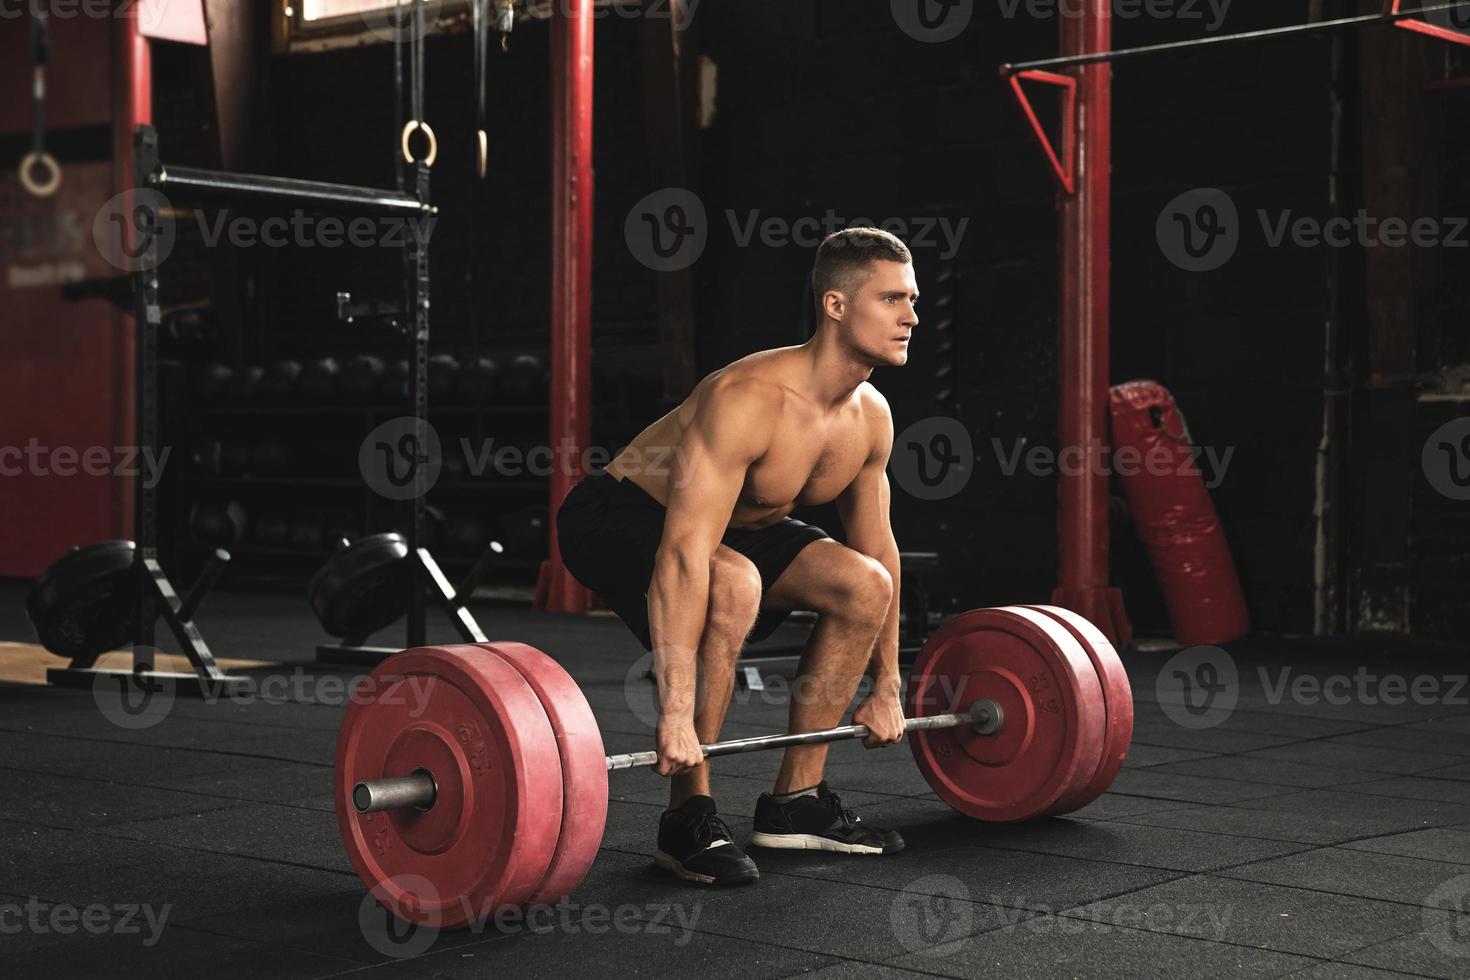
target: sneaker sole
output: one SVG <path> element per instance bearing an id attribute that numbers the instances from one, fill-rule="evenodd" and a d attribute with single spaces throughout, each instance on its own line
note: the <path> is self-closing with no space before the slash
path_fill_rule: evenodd
<path id="1" fill-rule="evenodd" d="M 861 854 L 884 854 L 886 849 L 882 846 L 855 844 L 846 844 L 815 835 L 801 834 L 773 834 L 761 832 L 754 832 L 751 837 L 751 845 L 777 849 L 816 850 L 840 853 Z"/>
<path id="2" fill-rule="evenodd" d="M 669 871 L 684 880 L 707 885 L 718 886 L 748 884 L 757 880 L 759 876 L 758 870 L 730 877 L 724 880 L 717 880 L 714 876 L 689 870 L 679 860 L 664 852 L 658 850 L 655 855 L 655 865 Z"/>

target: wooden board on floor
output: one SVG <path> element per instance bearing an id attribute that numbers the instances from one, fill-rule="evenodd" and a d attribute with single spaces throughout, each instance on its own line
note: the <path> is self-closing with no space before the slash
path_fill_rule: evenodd
<path id="1" fill-rule="evenodd" d="M 45 685 L 47 669 L 67 666 L 68 660 L 53 654 L 36 644 L 12 642 L 0 642 L 0 682 L 6 682 Z M 185 655 L 161 653 L 155 659 L 155 670 L 193 673 L 193 667 Z M 243 659 L 218 659 L 219 668 L 227 672 L 255 668 L 276 666 L 275 662 Z M 125 669 L 131 666 L 131 652 L 120 651 L 102 655 L 95 665 L 100 668 Z"/>

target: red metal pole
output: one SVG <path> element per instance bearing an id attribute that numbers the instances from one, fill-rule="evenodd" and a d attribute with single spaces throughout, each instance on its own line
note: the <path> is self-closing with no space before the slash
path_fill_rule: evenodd
<path id="1" fill-rule="evenodd" d="M 134 178 L 133 133 L 136 126 L 152 123 L 151 78 L 151 53 L 148 39 L 140 33 L 138 16 L 118 16 L 113 19 L 112 186 L 119 192 L 132 187 Z M 130 312 L 117 311 L 113 316 L 114 328 L 117 332 L 114 417 L 118 445 L 137 445 L 135 372 L 136 326 Z M 133 538 L 136 499 L 133 479 L 118 479 L 112 505 L 112 522 L 118 537 Z"/>
<path id="2" fill-rule="evenodd" d="M 1109 371 L 1111 130 L 1111 65 L 1102 61 L 1075 69 L 1079 78 L 1075 194 L 1059 193 L 1060 237 L 1059 435 L 1062 449 L 1075 461 L 1080 448 L 1084 465 L 1063 468 L 1059 485 L 1059 581 L 1051 600 L 1092 620 L 1114 643 L 1125 644 L 1132 638 L 1119 590 L 1109 588 L 1107 475 L 1105 470 Z M 1061 18 L 1062 56 L 1109 50 L 1111 43 L 1111 0 L 1089 0 L 1084 16 Z"/>
<path id="3" fill-rule="evenodd" d="M 549 510 L 553 517 L 579 477 L 583 453 L 590 443 L 590 384 L 593 217 L 593 31 L 592 0 L 562 0 L 552 6 L 552 75 L 553 105 L 551 379 L 550 432 L 554 460 L 549 489 Z M 543 564 L 538 581 L 536 607 L 555 612 L 585 612 L 590 606 L 590 593 L 573 578 L 560 561 L 554 518 L 550 523 L 550 559 Z"/>

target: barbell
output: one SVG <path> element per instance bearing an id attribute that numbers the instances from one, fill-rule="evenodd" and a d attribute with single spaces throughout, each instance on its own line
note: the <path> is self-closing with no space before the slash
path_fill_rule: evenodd
<path id="1" fill-rule="evenodd" d="M 654 751 L 607 756 L 592 709 L 571 676 L 547 654 L 522 643 L 505 642 L 408 649 L 382 662 L 350 705 L 339 732 L 334 771 L 335 811 L 350 861 L 376 898 L 401 920 L 447 929 L 462 926 L 506 906 L 558 903 L 581 883 L 597 854 L 608 812 L 608 772 L 656 764 Z M 935 793 L 960 813 L 984 822 L 1011 822 L 1071 812 L 1101 796 L 1121 769 L 1131 741 L 1133 708 L 1128 680 L 1115 650 L 1096 626 L 1071 611 L 1045 606 L 1014 606 L 969 611 L 949 620 L 925 643 L 907 684 L 905 732 L 918 767 Z M 850 725 L 818 731 L 746 738 L 701 746 L 708 757 L 867 737 L 866 726 Z"/>
<path id="2" fill-rule="evenodd" d="M 397 808 L 413 807 L 423 811 L 432 806 L 439 794 L 432 773 L 421 769 L 407 776 L 361 781 L 353 787 L 352 801 L 358 813 L 379 812 Z M 868 737 L 871 729 L 860 724 L 802 733 L 762 736 L 701 745 L 701 751 L 704 758 Z M 966 712 L 905 719 L 904 734 L 972 725 L 978 734 L 989 734 L 998 729 L 1003 720 L 1003 712 L 995 702 L 981 699 Z M 607 771 L 655 766 L 659 760 L 656 750 L 604 757 Z"/>

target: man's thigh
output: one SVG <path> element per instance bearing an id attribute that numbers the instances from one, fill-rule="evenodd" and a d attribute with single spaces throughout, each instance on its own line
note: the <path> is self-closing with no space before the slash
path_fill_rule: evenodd
<path id="1" fill-rule="evenodd" d="M 871 559 L 828 537 L 805 546 L 763 596 L 762 608 L 774 610 L 806 610 L 822 613 L 833 612 L 848 592 L 848 584 L 864 573 Z"/>

